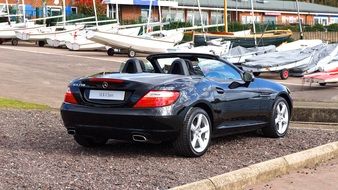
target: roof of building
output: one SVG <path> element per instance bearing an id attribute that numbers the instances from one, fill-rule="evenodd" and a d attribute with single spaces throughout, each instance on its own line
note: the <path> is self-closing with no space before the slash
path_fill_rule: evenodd
<path id="1" fill-rule="evenodd" d="M 292 1 L 278 0 L 254 0 L 254 10 L 262 10 L 281 11 L 296 12 L 297 10 L 296 2 Z M 310 3 L 303 2 L 299 2 L 300 12 L 321 13 L 329 13 L 338 14 L 338 8 L 322 5 Z M 228 0 L 228 9 L 236 9 L 236 7 L 239 9 L 251 9 L 250 0 Z M 209 7 L 220 8 L 224 7 L 224 0 L 200 0 L 201 7 Z M 179 6 L 197 6 L 197 0 L 178 0 Z"/>

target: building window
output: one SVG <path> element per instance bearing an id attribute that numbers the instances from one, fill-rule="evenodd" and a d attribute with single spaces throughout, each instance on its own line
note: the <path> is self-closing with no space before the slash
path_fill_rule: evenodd
<path id="1" fill-rule="evenodd" d="M 77 9 L 78 11 L 77 7 L 71 7 L 71 14 L 77 14 Z"/>
<path id="2" fill-rule="evenodd" d="M 201 20 L 199 11 L 194 11 L 194 10 L 192 11 L 187 11 L 187 21 L 191 23 L 194 26 L 201 25 Z M 208 16 L 208 12 L 206 11 L 202 11 L 203 24 L 206 25 L 208 25 L 208 20 L 209 20 Z"/>
<path id="3" fill-rule="evenodd" d="M 275 16 L 265 16 L 264 19 L 264 23 L 267 24 L 276 24 L 277 21 L 277 17 Z"/>
<path id="4" fill-rule="evenodd" d="M 219 12 L 213 11 L 211 13 L 211 24 L 220 24 L 224 23 L 223 18 L 224 17 L 223 12 Z"/>
<path id="5" fill-rule="evenodd" d="M 162 9 L 162 16 L 163 20 L 167 22 L 174 21 L 185 22 L 184 11 L 185 10 L 176 10 L 166 9 Z"/>
<path id="6" fill-rule="evenodd" d="M 241 20 L 242 22 L 242 24 L 252 24 L 253 22 L 258 23 L 261 21 L 261 17 L 259 16 L 242 16 Z"/>
<path id="7" fill-rule="evenodd" d="M 314 23 L 317 24 L 321 24 L 325 26 L 326 24 L 327 26 L 329 22 L 328 21 L 328 17 L 314 17 Z"/>

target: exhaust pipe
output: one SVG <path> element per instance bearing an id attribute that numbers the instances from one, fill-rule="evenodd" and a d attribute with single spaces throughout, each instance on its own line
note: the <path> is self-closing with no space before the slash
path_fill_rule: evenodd
<path id="1" fill-rule="evenodd" d="M 76 131 L 74 129 L 70 129 L 66 131 L 69 133 L 67 134 L 74 135 L 75 135 Z"/>
<path id="2" fill-rule="evenodd" d="M 142 135 L 132 135 L 132 137 L 133 141 L 140 142 L 147 142 L 148 141 L 146 137 Z"/>

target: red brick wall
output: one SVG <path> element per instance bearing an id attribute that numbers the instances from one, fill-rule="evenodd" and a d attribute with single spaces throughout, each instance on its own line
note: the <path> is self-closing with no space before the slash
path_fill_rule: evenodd
<path id="1" fill-rule="evenodd" d="M 42 0 L 25 0 L 25 4 L 27 4 L 28 6 L 28 4 L 33 6 L 34 7 L 41 7 L 42 5 Z M 54 5 L 54 0 L 47 0 L 47 5 Z M 16 0 L 8 0 L 9 4 L 16 4 Z M 70 5 L 71 4 L 71 0 L 66 0 L 66 5 Z M 58 6 L 62 6 L 62 0 L 59 0 L 59 2 Z M 19 0 L 19 4 L 20 3 L 22 2 Z M 4 0 L 3 3 L 5 2 Z"/>

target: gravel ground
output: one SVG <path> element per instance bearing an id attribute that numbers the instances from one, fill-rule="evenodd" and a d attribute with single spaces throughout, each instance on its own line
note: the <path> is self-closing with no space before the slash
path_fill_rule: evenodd
<path id="1" fill-rule="evenodd" d="M 252 133 L 221 138 L 213 140 L 213 144 L 205 155 L 200 158 L 184 158 L 176 156 L 169 145 L 163 145 L 137 144 L 113 141 L 101 148 L 93 149 L 88 149 L 81 147 L 74 142 L 71 136 L 66 134 L 58 112 L 11 110 L 0 109 L 0 189 L 165 189 L 213 176 L 237 169 L 259 162 L 296 152 L 320 145 L 338 140 L 338 132 L 326 130 L 294 129 L 290 130 L 287 138 L 279 139 L 264 138 Z"/>

